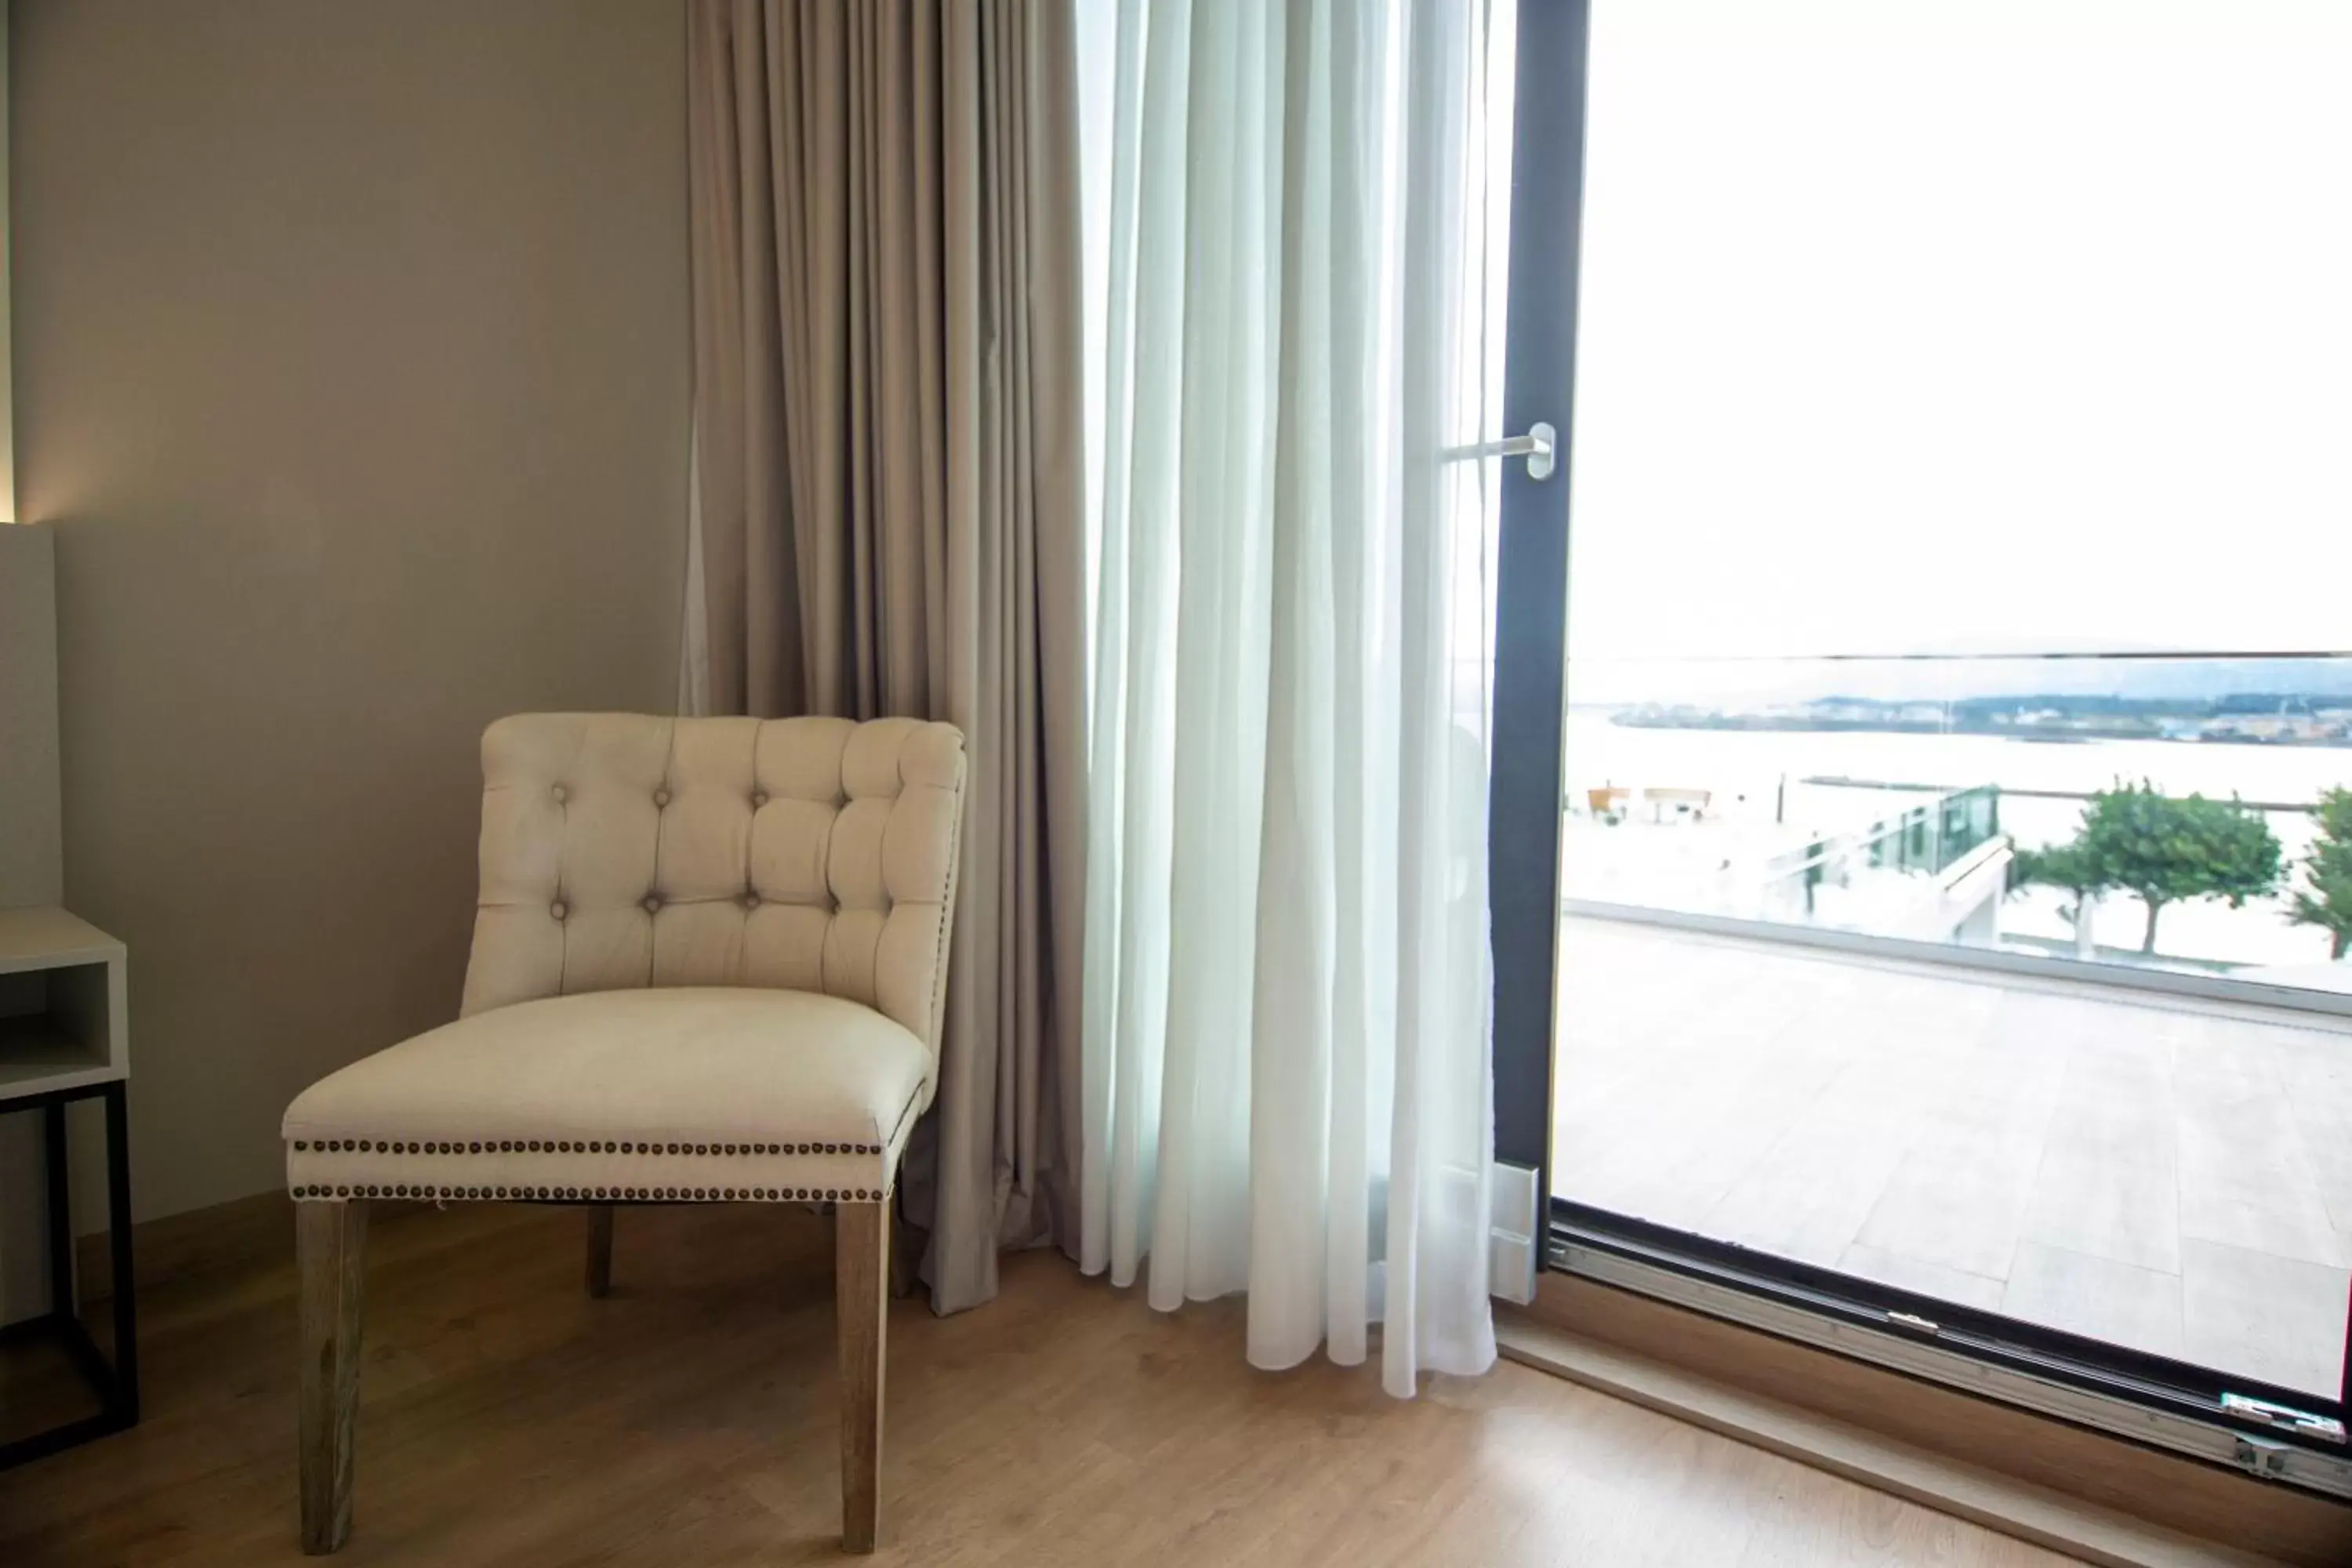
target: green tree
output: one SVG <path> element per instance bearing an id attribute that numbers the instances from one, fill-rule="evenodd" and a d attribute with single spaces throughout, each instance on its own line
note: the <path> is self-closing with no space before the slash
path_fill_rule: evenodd
<path id="1" fill-rule="evenodd" d="M 2089 858 L 2079 837 L 2074 842 L 2045 848 L 2016 847 L 2009 868 L 2007 889 L 2011 893 L 2035 884 L 2056 888 L 2072 895 L 2073 903 L 2060 905 L 2060 915 L 2075 928 L 2077 957 L 2094 958 L 2090 924 L 2096 898 L 2115 886 Z"/>
<path id="2" fill-rule="evenodd" d="M 2234 800 L 2210 800 L 2195 793 L 2184 798 L 2166 796 L 2147 782 L 2097 793 L 2087 805 L 2075 840 L 2051 854 L 2080 858 L 2061 863 L 2070 875 L 2086 879 L 2083 885 L 2127 890 L 2143 900 L 2147 910 L 2141 952 L 2154 953 L 2158 916 L 2167 904 L 2203 898 L 2223 898 L 2233 909 L 2275 889 L 2282 877 L 2282 847 L 2263 816 Z"/>
<path id="3" fill-rule="evenodd" d="M 2071 843 L 2046 848 L 2016 847 L 2009 871 L 2008 885 L 2011 891 L 2034 884 L 2057 888 L 2080 897 L 2105 891 L 2110 884 L 2104 882 L 2084 853 L 2080 837 Z"/>
<path id="4" fill-rule="evenodd" d="M 2339 787 L 2323 792 L 2315 810 L 2317 831 L 2311 850 L 2301 863 L 2311 891 L 2294 891 L 2289 919 L 2295 923 L 2321 927 L 2330 933 L 2332 957 L 2342 960 L 2352 948 L 2352 790 Z"/>

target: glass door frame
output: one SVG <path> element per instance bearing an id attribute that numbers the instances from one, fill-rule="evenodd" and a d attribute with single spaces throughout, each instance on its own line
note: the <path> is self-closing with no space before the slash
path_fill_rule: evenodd
<path id="1" fill-rule="evenodd" d="M 1551 1196 L 1561 865 L 1570 506 L 1591 0 L 1518 0 L 1503 416 L 1507 431 L 1549 422 L 1558 430 L 1556 472 L 1543 480 L 1504 464 L 1498 547 L 1489 856 L 1496 1161 L 1536 1172 L 1541 1268 L 1592 1279 L 1913 1374 L 2326 1494 L 2352 1499 L 2352 1449 L 2343 1439 L 2352 1393 L 2352 1348 L 2346 1354 L 2345 1385 L 2332 1400 L 1991 1314 Z M 1792 931 L 1738 921 L 1751 934 L 1923 959 L 1934 944 Z M 2042 966 L 2027 958 L 1987 965 L 1980 954 L 1936 952 L 1936 961 L 2006 969 Z M 2264 1406 L 2318 1417 L 2309 1430 L 2284 1423 Z M 2245 986 L 2246 999 L 2277 1004 L 2272 987 Z"/>

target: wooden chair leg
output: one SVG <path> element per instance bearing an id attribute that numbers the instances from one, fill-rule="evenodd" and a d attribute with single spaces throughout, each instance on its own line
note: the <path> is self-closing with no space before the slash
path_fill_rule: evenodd
<path id="1" fill-rule="evenodd" d="M 296 1205 L 300 1353 L 299 1434 L 300 1532 L 302 1551 L 312 1555 L 334 1552 L 345 1543 L 351 1530 L 361 1352 L 367 1204 L 362 1201 L 302 1201 Z"/>
<path id="2" fill-rule="evenodd" d="M 610 1286 L 614 1211 L 611 1205 L 598 1205 L 588 1207 L 588 1238 L 586 1269 L 586 1289 L 590 1297 L 600 1299 L 607 1295 Z"/>
<path id="3" fill-rule="evenodd" d="M 836 1310 L 841 1384 L 841 1446 L 845 1550 L 868 1553 L 876 1550 L 879 1520 L 879 1480 L 883 1423 L 884 1373 L 890 1228 L 888 1202 L 844 1201 L 836 1205 Z"/>

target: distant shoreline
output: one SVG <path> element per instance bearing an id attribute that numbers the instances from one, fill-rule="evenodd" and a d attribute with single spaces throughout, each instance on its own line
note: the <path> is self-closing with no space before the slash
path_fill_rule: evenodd
<path id="1" fill-rule="evenodd" d="M 2147 741 L 2194 745 L 2224 745 L 2302 749 L 2352 749 L 2352 733 L 2256 735 L 2229 727 L 2183 733 L 2139 720 L 2056 720 L 2026 723 L 1961 715 L 1933 721 L 1893 717 L 1844 717 L 1808 714 L 1736 714 L 1632 710 L 1611 712 L 1610 722 L 1626 728 L 1757 732 L 1829 732 L 1984 736 L 2034 743 L 2075 744 L 2104 741 Z"/>

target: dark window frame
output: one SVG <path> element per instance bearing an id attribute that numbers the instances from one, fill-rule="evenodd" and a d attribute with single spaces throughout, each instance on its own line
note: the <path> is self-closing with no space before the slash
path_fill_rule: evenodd
<path id="1" fill-rule="evenodd" d="M 1489 903 L 1493 960 L 1496 1159 L 1535 1170 L 1548 1215 L 1541 1267 L 1557 1268 L 1572 1246 L 1632 1259 L 1833 1321 L 1887 1330 L 1892 1313 L 1931 1321 L 1937 1347 L 2140 1408 L 2204 1421 L 2348 1460 L 2347 1447 L 2231 1415 L 2220 1407 L 2224 1392 L 2268 1401 L 2347 1423 L 2352 1401 L 2352 1305 L 2348 1305 L 2344 1385 L 2332 1399 L 2033 1325 L 1552 1197 L 1550 1146 L 1555 1068 L 1557 949 L 1563 919 L 1560 860 L 1571 476 L 1576 457 L 1574 398 L 1591 0 L 1518 0 L 1504 428 L 1516 432 L 1548 420 L 1559 431 L 1558 469 L 1549 480 L 1531 479 L 1518 464 L 1505 464 L 1497 573 L 1493 768 L 1490 784 Z"/>

